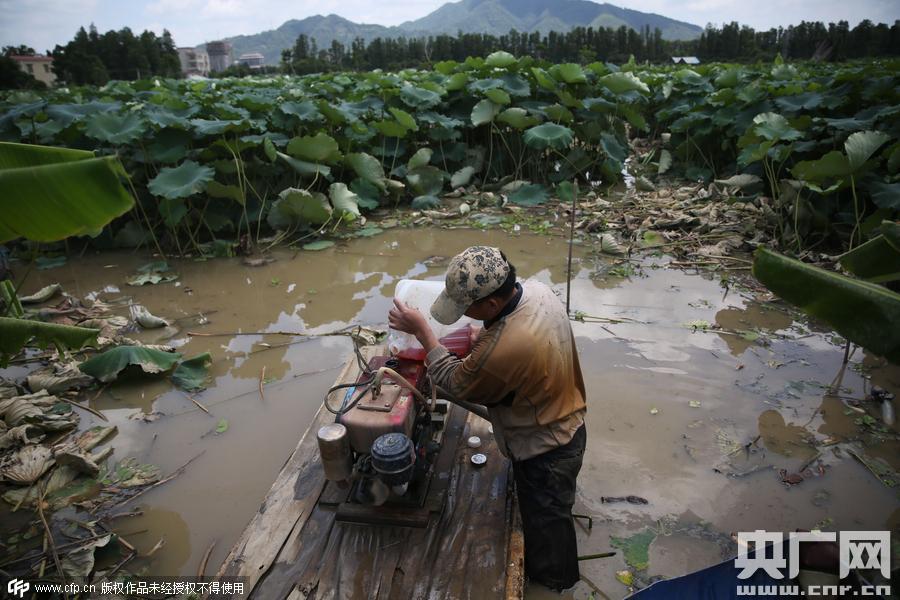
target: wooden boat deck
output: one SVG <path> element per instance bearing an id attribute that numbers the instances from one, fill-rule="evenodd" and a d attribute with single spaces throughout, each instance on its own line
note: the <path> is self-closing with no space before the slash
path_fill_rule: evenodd
<path id="1" fill-rule="evenodd" d="M 305 599 L 342 598 L 403 599 L 522 598 L 524 585 L 524 544 L 515 497 L 510 463 L 501 455 L 484 419 L 452 404 L 446 420 L 443 448 L 437 457 L 431 487 L 438 486 L 444 507 L 433 515 L 426 528 L 369 525 L 335 521 L 335 505 L 318 500 L 327 491 L 316 440 L 316 431 L 335 417 L 322 406 L 285 464 L 263 502 L 224 561 L 217 577 L 240 577 L 244 583 L 244 597 L 258 599 Z M 488 456 L 487 464 L 477 469 L 469 460 L 474 451 L 465 444 L 471 434 L 484 440 L 478 451 Z M 336 382 L 354 380 L 360 372 L 355 359 L 349 361 Z M 366 360 L 382 350 L 378 346 L 363 349 Z"/>

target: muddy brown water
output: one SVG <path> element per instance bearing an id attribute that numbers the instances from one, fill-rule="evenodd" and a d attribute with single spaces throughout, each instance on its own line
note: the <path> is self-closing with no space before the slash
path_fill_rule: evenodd
<path id="1" fill-rule="evenodd" d="M 826 393 L 825 385 L 839 380 L 841 397 L 862 398 L 873 383 L 900 392 L 900 371 L 856 350 L 848 368 L 842 368 L 842 350 L 831 332 L 814 329 L 736 286 L 724 287 L 719 278 L 665 267 L 666 257 L 647 258 L 626 276 L 578 248 L 572 290 L 572 310 L 625 323 L 573 323 L 589 396 L 587 455 L 580 478 L 576 512 L 593 515 L 593 528 L 578 526 L 580 555 L 613 550 L 611 536 L 623 538 L 645 530 L 653 531 L 644 578 L 681 575 L 718 561 L 735 551 L 729 533 L 755 529 L 789 531 L 798 528 L 896 530 L 900 521 L 898 496 L 847 454 L 837 457 L 830 446 L 820 447 L 826 471 L 787 488 L 777 470 L 796 471 L 817 454 L 812 442 L 838 442 L 865 434 L 839 398 Z M 71 259 L 63 267 L 31 273 L 22 292 L 26 294 L 55 281 L 78 298 L 95 292 L 106 301 L 128 296 L 155 314 L 178 322 L 178 331 L 141 333 L 139 338 L 150 343 L 164 335 L 188 357 L 208 350 L 214 358 L 209 388 L 195 397 L 213 413 L 208 416 L 163 378 L 112 384 L 90 404 L 118 426 L 113 461 L 131 457 L 157 465 L 165 475 L 202 452 L 184 474 L 135 501 L 145 514 L 118 521 L 119 532 L 145 553 L 164 537 L 165 546 L 144 563 L 149 574 L 193 575 L 210 543 L 216 542 L 206 572 L 214 572 L 253 514 L 321 403 L 322 397 L 353 350 L 347 337 L 326 337 L 274 348 L 292 338 L 275 335 L 191 337 L 186 333 L 301 331 L 325 333 L 358 323 L 384 327 L 394 286 L 400 278 L 442 278 L 444 263 L 426 258 L 451 255 L 474 243 L 502 246 L 522 276 L 536 278 L 565 294 L 567 248 L 564 239 L 468 230 L 391 230 L 374 238 L 354 240 L 320 252 L 275 251 L 276 261 L 261 267 L 244 266 L 239 259 L 171 260 L 178 282 L 129 288 L 124 280 L 151 257 L 117 252 Z M 582 573 L 611 599 L 627 595 L 627 588 L 616 580 L 614 572 L 627 568 L 620 550 L 616 557 L 582 562 Z M 900 468 L 896 442 L 887 440 L 869 445 L 867 453 Z M 601 498 L 632 495 L 644 497 L 649 504 L 605 503 Z M 703 322 L 753 334 L 739 335 L 703 331 Z M 128 418 L 139 411 L 163 413 L 151 423 Z M 586 599 L 592 588 L 584 582 L 568 595 Z M 560 597 L 532 586 L 528 598 Z M 227 432 L 215 434 L 219 419 L 228 419 Z M 759 436 L 754 453 L 740 447 Z M 4 374 L 21 376 L 26 370 L 17 366 Z M 83 427 L 98 419 L 82 412 Z M 725 473 L 753 471 L 739 478 Z M 257 390 L 264 376 L 264 398 Z M 209 323 L 195 324 L 200 313 Z"/>

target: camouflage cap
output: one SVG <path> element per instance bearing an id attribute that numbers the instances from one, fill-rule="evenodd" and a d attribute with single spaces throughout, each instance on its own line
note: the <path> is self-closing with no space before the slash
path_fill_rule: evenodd
<path id="1" fill-rule="evenodd" d="M 449 325 L 459 320 L 472 303 L 489 295 L 501 287 L 509 275 L 510 267 L 498 248 L 482 246 L 474 246 L 466 249 L 451 260 L 445 278 L 445 287 L 431 307 L 431 313 L 435 320 L 445 325 Z"/>

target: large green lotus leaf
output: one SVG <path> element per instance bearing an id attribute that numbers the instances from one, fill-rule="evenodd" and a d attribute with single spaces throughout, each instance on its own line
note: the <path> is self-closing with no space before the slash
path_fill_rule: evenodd
<path id="1" fill-rule="evenodd" d="M 350 190 L 358 196 L 358 205 L 362 208 L 370 210 L 377 208 L 380 204 L 381 190 L 371 182 L 360 178 L 355 178 L 350 185 Z"/>
<path id="2" fill-rule="evenodd" d="M 548 200 L 548 193 L 544 186 L 537 184 L 528 184 L 520 187 L 513 193 L 509 197 L 509 201 L 514 204 L 525 206 L 536 206 L 542 204 Z"/>
<path id="3" fill-rule="evenodd" d="M 900 211 L 900 183 L 893 183 L 889 184 L 881 181 L 873 181 L 868 183 L 868 189 L 871 194 L 873 203 L 880 208 L 897 211 Z"/>
<path id="4" fill-rule="evenodd" d="M 649 87 L 631 72 L 619 72 L 609 74 L 599 78 L 598 83 L 615 94 L 622 94 L 631 91 L 636 91 L 644 93 L 649 93 Z"/>
<path id="5" fill-rule="evenodd" d="M 794 113 L 803 110 L 812 110 L 818 107 L 822 104 L 824 97 L 821 93 L 815 92 L 809 92 L 790 96 L 783 96 L 775 99 L 776 105 L 783 110 Z"/>
<path id="6" fill-rule="evenodd" d="M 473 126 L 478 126 L 492 122 L 499 112 L 502 107 L 488 99 L 485 99 L 478 102 L 474 107 L 471 114 L 471 119 Z"/>
<path id="7" fill-rule="evenodd" d="M 584 72 L 580 65 L 572 63 L 564 63 L 562 64 L 554 65 L 550 71 L 554 78 L 565 82 L 571 84 L 586 83 L 586 77 Z"/>
<path id="8" fill-rule="evenodd" d="M 152 141 L 147 147 L 147 156 L 153 161 L 163 163 L 174 163 L 184 159 L 187 155 L 191 139 L 188 133 L 178 129 L 167 128 L 157 132 Z"/>
<path id="9" fill-rule="evenodd" d="M 356 194 L 348 189 L 346 184 L 338 182 L 333 184 L 329 188 L 329 196 L 333 207 L 336 212 L 344 220 L 351 221 L 360 216 L 358 201 L 359 199 Z"/>
<path id="10" fill-rule="evenodd" d="M 536 125 L 540 121 L 535 117 L 529 116 L 528 112 L 524 109 L 519 107 L 513 107 L 505 110 L 498 115 L 496 120 L 519 130 Z"/>
<path id="11" fill-rule="evenodd" d="M 609 157 L 614 159 L 623 164 L 627 155 L 627 149 L 612 135 L 608 133 L 603 133 L 601 136 L 600 146 Z"/>
<path id="12" fill-rule="evenodd" d="M 546 123 L 526 130 L 523 135 L 525 143 L 530 147 L 542 150 L 548 148 L 553 148 L 557 150 L 562 150 L 567 148 L 573 143 L 574 137 L 573 131 L 567 127 L 552 123 Z"/>
<path id="13" fill-rule="evenodd" d="M 279 193 L 279 197 L 273 204 L 268 214 L 267 219 L 268 224 L 275 229 L 285 229 L 302 225 L 322 225 L 330 220 L 332 212 L 331 205 L 323 194 L 295 188 L 288 188 Z"/>
<path id="14" fill-rule="evenodd" d="M 383 192 L 386 188 L 384 170 L 380 161 L 369 154 L 365 153 L 352 153 L 345 156 L 345 163 L 354 170 L 357 176 L 377 186 Z"/>
<path id="15" fill-rule="evenodd" d="M 294 157 L 314 162 L 337 162 L 341 157 L 338 144 L 334 138 L 322 132 L 320 132 L 313 136 L 294 137 L 288 144 L 287 149 L 288 154 Z"/>
<path id="16" fill-rule="evenodd" d="M 190 211 L 183 198 L 161 198 L 158 207 L 160 213 L 166 226 L 170 228 L 175 228 Z"/>
<path id="17" fill-rule="evenodd" d="M 530 85 L 526 79 L 518 74 L 509 73 L 500 77 L 502 88 L 508 92 L 511 96 L 522 97 L 529 97 L 531 94 L 531 89 Z"/>
<path id="18" fill-rule="evenodd" d="M 199 392 L 206 388 L 206 384 L 208 376 L 209 368 L 212 362 L 211 355 L 207 352 L 185 360 L 179 363 L 172 375 L 172 381 L 178 387 L 189 392 Z"/>
<path id="19" fill-rule="evenodd" d="M 137 365 L 144 373 L 153 374 L 169 371 L 183 355 L 140 346 L 120 346 L 108 350 L 80 364 L 78 369 L 104 383 L 114 381 L 119 375 L 121 371 L 130 365 Z"/>
<path id="20" fill-rule="evenodd" d="M 46 107 L 45 111 L 50 118 L 62 124 L 66 127 L 74 122 L 82 120 L 91 115 L 119 110 L 122 104 L 116 102 L 108 103 L 95 101 L 82 104 L 60 104 L 50 105 Z"/>
<path id="21" fill-rule="evenodd" d="M 241 205 L 245 205 L 245 197 L 240 187 L 236 185 L 226 185 L 214 180 L 208 182 L 206 190 L 208 196 L 215 198 L 230 199 Z"/>
<path id="22" fill-rule="evenodd" d="M 406 136 L 409 130 L 400 122 L 392 120 L 381 120 L 370 124 L 383 135 L 387 137 L 391 137 L 402 138 Z"/>
<path id="23" fill-rule="evenodd" d="M 89 137 L 117 145 L 127 144 L 141 137 L 146 129 L 145 124 L 139 116 L 133 113 L 118 114 L 109 112 L 96 114 L 86 119 L 85 132 Z"/>
<path id="24" fill-rule="evenodd" d="M 474 166 L 466 166 L 453 174 L 451 178 L 451 187 L 454 189 L 468 185 L 475 172 Z"/>
<path id="25" fill-rule="evenodd" d="M 306 161 L 299 160 L 281 152 L 276 152 L 276 156 L 281 159 L 302 176 L 307 176 L 316 177 L 314 176 L 330 177 L 331 173 L 330 167 L 317 163 L 313 163 Z"/>
<path id="26" fill-rule="evenodd" d="M 573 113 L 567 108 L 559 104 L 553 104 L 543 108 L 543 110 L 549 119 L 556 122 L 570 123 L 575 120 Z"/>
<path id="27" fill-rule="evenodd" d="M 485 58 L 484 65 L 491 68 L 506 68 L 517 63 L 517 59 L 511 54 L 504 51 L 498 51 L 492 53 Z"/>
<path id="28" fill-rule="evenodd" d="M 798 130 L 792 127 L 785 117 L 776 113 L 769 112 L 760 114 L 753 118 L 754 131 L 759 135 L 770 141 L 792 141 L 802 138 L 802 133 Z"/>
<path id="29" fill-rule="evenodd" d="M 511 99 L 509 93 L 502 89 L 497 88 L 495 89 L 486 90 L 485 95 L 486 97 L 493 102 L 499 105 L 506 105 L 510 103 Z"/>
<path id="30" fill-rule="evenodd" d="M 543 69 L 538 67 L 532 67 L 531 70 L 539 86 L 547 90 L 552 91 L 556 90 L 557 86 L 557 82 Z"/>
<path id="31" fill-rule="evenodd" d="M 413 170 L 428 165 L 430 162 L 434 151 L 430 148 L 421 148 L 411 157 L 407 163 L 407 170 Z"/>
<path id="32" fill-rule="evenodd" d="M 849 272 L 863 279 L 876 283 L 882 283 L 900 280 L 900 225 L 890 221 L 883 221 L 880 227 L 882 234 L 842 255 L 839 260 L 842 267 Z"/>
<path id="33" fill-rule="evenodd" d="M 126 175 L 118 160 L 111 156 L 96 158 L 89 152 L 48 147 L 0 142 L 0 243 L 21 237 L 35 241 L 46 242 L 62 240 L 67 237 L 94 233 L 133 207 L 133 199 L 120 182 Z"/>
<path id="34" fill-rule="evenodd" d="M 444 84 L 446 89 L 449 91 L 456 91 L 464 89 L 468 83 L 469 79 L 467 73 L 455 73 L 449 77 Z"/>
<path id="35" fill-rule="evenodd" d="M 220 135 L 226 132 L 239 131 L 246 129 L 249 124 L 243 120 L 221 120 L 191 119 L 190 123 L 197 133 L 201 135 Z"/>
<path id="36" fill-rule="evenodd" d="M 411 107 L 419 110 L 431 108 L 440 103 L 441 97 L 439 93 L 422 88 L 410 85 L 406 85 L 401 89 L 400 98 L 404 103 Z"/>
<path id="37" fill-rule="evenodd" d="M 185 198 L 204 191 L 208 183 L 213 180 L 215 170 L 211 167 L 199 164 L 191 160 L 187 160 L 176 168 L 166 167 L 161 169 L 158 175 L 148 182 L 147 186 L 149 191 L 154 195 L 170 199 Z"/>
<path id="38" fill-rule="evenodd" d="M 279 108 L 282 113 L 293 116 L 304 122 L 316 122 L 321 120 L 322 116 L 317 107 L 312 101 L 297 102 L 289 101 L 281 104 Z"/>
<path id="39" fill-rule="evenodd" d="M 408 171 L 406 178 L 409 183 L 411 188 L 416 195 L 425 196 L 437 195 L 442 190 L 444 182 L 444 172 L 436 167 L 432 166 L 426 166 Z"/>
<path id="40" fill-rule="evenodd" d="M 753 275 L 777 295 L 812 316 L 824 320 L 845 338 L 896 363 L 900 362 L 900 310 L 900 295 L 880 285 L 854 279 L 789 258 L 761 247 L 756 252 L 753 265 Z"/>
<path id="41" fill-rule="evenodd" d="M 152 124 L 161 128 L 176 128 L 186 130 L 191 127 L 191 123 L 188 118 L 167 112 L 156 110 L 149 110 L 144 113 L 147 120 Z"/>
<path id="42" fill-rule="evenodd" d="M 854 172 L 860 169 L 867 160 L 886 142 L 890 139 L 890 136 L 882 132 L 876 131 L 864 131 L 854 133 L 849 136 L 845 143 L 845 148 L 850 168 Z"/>
<path id="43" fill-rule="evenodd" d="M 96 342 L 96 338 L 99 333 L 99 329 L 69 326 L 24 319 L 0 317 L 0 368 L 5 367 L 10 357 L 16 354 L 32 339 L 36 345 L 42 348 L 53 345 L 72 350 L 76 350 L 91 342 Z"/>
<path id="44" fill-rule="evenodd" d="M 850 165 L 846 155 L 836 150 L 828 153 L 816 160 L 799 162 L 791 169 L 791 173 L 800 180 L 811 183 L 820 184 L 826 181 L 841 179 L 850 175 L 851 171 Z"/>
<path id="45" fill-rule="evenodd" d="M 491 89 L 496 89 L 501 87 L 503 83 L 499 78 L 486 78 L 473 81 L 468 86 L 470 91 L 484 93 Z"/>
<path id="46" fill-rule="evenodd" d="M 413 131 L 418 131 L 418 125 L 414 117 L 404 110 L 393 107 L 388 110 L 403 127 Z"/>

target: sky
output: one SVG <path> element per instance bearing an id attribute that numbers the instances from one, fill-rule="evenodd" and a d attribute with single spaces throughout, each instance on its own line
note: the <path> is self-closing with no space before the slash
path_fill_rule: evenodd
<path id="1" fill-rule="evenodd" d="M 41 52 L 72 39 L 79 26 L 88 26 L 93 22 L 101 32 L 127 26 L 136 32 L 150 29 L 161 35 L 163 28 L 170 30 L 178 46 L 194 46 L 213 39 L 241 34 L 251 34 L 276 28 L 288 19 L 300 19 L 317 14 L 337 14 L 355 22 L 395 25 L 424 16 L 443 4 L 443 0 L 68 0 L 0 0 L 0 46 L 26 44 Z M 864 19 L 891 24 L 900 17 L 900 0 L 630 0 L 627 4 L 613 0 L 611 4 L 646 12 L 651 12 L 702 26 L 711 23 L 717 25 L 733 21 L 759 29 L 796 24 L 803 20 L 829 22 L 847 19 L 852 26 Z"/>

